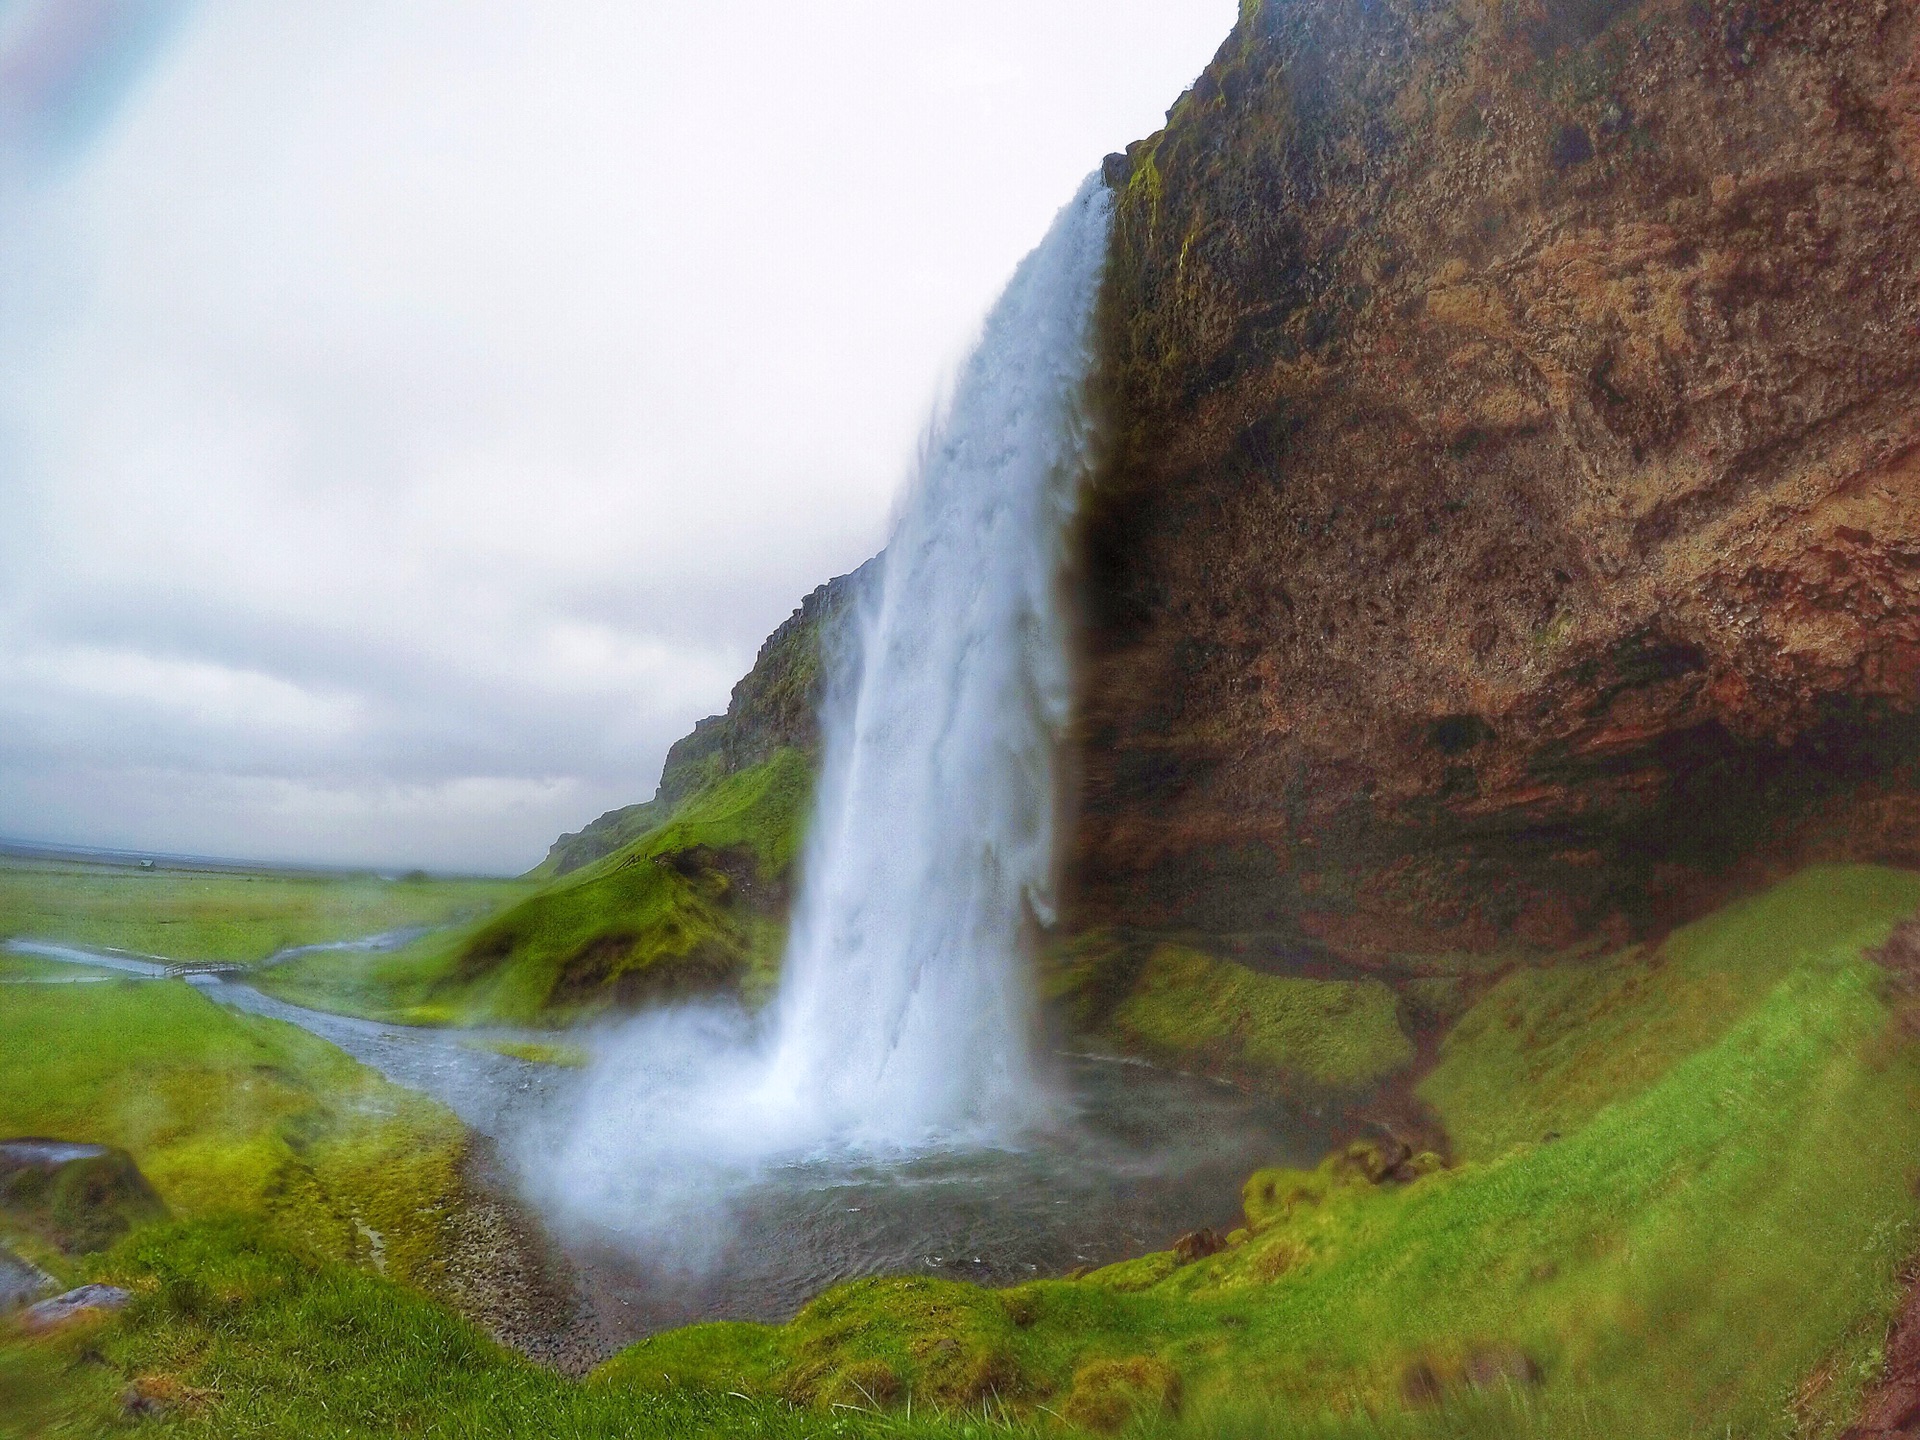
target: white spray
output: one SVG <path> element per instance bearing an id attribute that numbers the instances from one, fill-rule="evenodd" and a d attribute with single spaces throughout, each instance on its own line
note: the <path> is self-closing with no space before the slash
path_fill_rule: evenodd
<path id="1" fill-rule="evenodd" d="M 1088 458 L 1085 400 L 1093 312 L 1108 242 L 1111 198 L 1092 178 L 1016 273 L 959 377 L 885 559 L 883 578 L 864 606 L 854 663 L 823 714 L 824 761 L 781 992 L 757 1036 L 708 1011 L 645 1016 L 597 1067 L 556 1166 L 541 1164 L 583 1212 L 671 1213 L 673 1191 L 712 1203 L 711 1170 L 749 1171 L 768 1160 L 834 1151 L 889 1152 L 995 1140 L 1033 1116 L 1032 1015 L 1026 933 L 1052 911 L 1054 756 L 1070 699 L 1068 641 L 1061 593 L 1066 529 Z"/>

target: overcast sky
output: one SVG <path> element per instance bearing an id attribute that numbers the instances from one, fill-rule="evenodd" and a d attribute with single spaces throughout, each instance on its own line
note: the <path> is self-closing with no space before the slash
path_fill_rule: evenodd
<path id="1" fill-rule="evenodd" d="M 652 793 L 667 745 L 720 708 L 764 637 L 814 585 L 875 552 L 928 410 L 998 288 L 1102 154 L 1150 132 L 1229 30 L 1236 0 L 981 0 L 944 8 L 875 0 L 0 0 L 0 837 L 256 858 L 515 872 L 537 862 L 556 833 Z"/>

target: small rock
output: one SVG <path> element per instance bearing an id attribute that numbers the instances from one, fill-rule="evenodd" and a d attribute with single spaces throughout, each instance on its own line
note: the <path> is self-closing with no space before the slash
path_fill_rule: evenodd
<path id="1" fill-rule="evenodd" d="M 23 1327 L 31 1333 L 45 1333 L 77 1321 L 116 1312 L 126 1307 L 132 1298 L 128 1291 L 114 1286 L 89 1284 L 31 1306 L 25 1312 L 22 1318 Z"/>
<path id="2" fill-rule="evenodd" d="M 156 1419 L 165 1416 L 171 1408 L 162 1397 L 149 1393 L 137 1385 L 130 1385 L 121 1393 L 122 1412 L 130 1419 Z"/>
<path id="3" fill-rule="evenodd" d="M 1207 1227 L 1181 1236 L 1174 1242 L 1173 1252 L 1180 1264 L 1188 1264 L 1218 1253 L 1226 1248 L 1226 1242 L 1214 1229 Z"/>
<path id="4" fill-rule="evenodd" d="M 104 1250 L 137 1225 L 166 1217 L 166 1208 L 127 1152 L 100 1145 L 42 1138 L 0 1139 L 0 1208 L 14 1224 L 73 1256 Z"/>
<path id="5" fill-rule="evenodd" d="M 1403 1172 L 1415 1158 L 1411 1146 L 1397 1138 L 1390 1137 L 1384 1141 L 1378 1142 L 1369 1140 L 1357 1141 L 1350 1145 L 1345 1154 L 1345 1163 L 1372 1184 L 1415 1177 Z"/>
<path id="6" fill-rule="evenodd" d="M 1477 1391 L 1505 1388 L 1532 1388 L 1543 1382 L 1544 1375 L 1538 1363 L 1517 1346 L 1497 1346 L 1476 1352 L 1470 1356 L 1464 1368 L 1464 1377 L 1469 1385 Z"/>
<path id="7" fill-rule="evenodd" d="M 1105 157 L 1102 167 L 1102 176 L 1104 184 L 1110 189 L 1116 191 L 1124 189 L 1131 179 L 1134 167 L 1132 159 L 1124 153 L 1114 153 Z"/>

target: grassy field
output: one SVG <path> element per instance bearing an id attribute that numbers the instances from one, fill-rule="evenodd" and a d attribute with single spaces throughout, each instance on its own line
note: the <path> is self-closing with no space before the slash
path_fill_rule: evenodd
<path id="1" fill-rule="evenodd" d="M 242 873 L 164 868 L 149 871 L 123 866 L 0 857 L 0 939 L 23 938 L 160 956 L 170 960 L 252 963 L 291 947 L 356 939 L 402 929 L 468 923 L 527 894 L 532 887 L 521 881 L 418 878 L 391 880 L 368 876 L 263 871 Z"/>
<path id="2" fill-rule="evenodd" d="M 815 1436 L 961 1437 L 979 1432 L 930 1417 L 819 1416 L 773 1401 L 690 1391 L 649 1392 L 573 1383 L 499 1348 L 444 1307 L 375 1275 L 291 1249 L 255 1223 L 228 1220 L 146 1232 L 95 1263 L 94 1274 L 130 1287 L 138 1298 L 126 1317 L 110 1326 L 28 1345 L 0 1346 L 0 1437 L 99 1436 L 125 1432 L 121 1397 L 131 1390 L 169 1404 L 167 1433 L 218 1440 L 243 1437 L 422 1437 L 427 1440 L 520 1436 L 575 1440 L 747 1440 L 793 1440 Z"/>
<path id="3" fill-rule="evenodd" d="M 32 1135 L 110 1145 L 128 1151 L 174 1215 L 183 1218 L 236 1214 L 266 1216 L 278 1231 L 322 1254 L 369 1260 L 377 1253 L 388 1274 L 432 1287 L 444 1244 L 441 1209 L 452 1202 L 465 1132 L 451 1113 L 420 1095 L 391 1085 L 326 1043 L 292 1026 L 229 1012 L 184 983 L 116 980 L 96 985 L 10 986 L 0 996 L 0 1135 Z"/>
<path id="4" fill-rule="evenodd" d="M 1457 1027 L 1424 1091 L 1460 1144 L 1458 1164 L 1410 1184 L 1373 1185 L 1360 1157 L 1336 1157 L 1315 1172 L 1263 1172 L 1247 1184 L 1247 1225 L 1220 1254 L 1183 1265 L 1170 1253 L 1133 1260 L 1077 1281 L 1043 1282 L 997 1293 L 924 1278 L 867 1280 L 829 1292 L 787 1326 L 715 1325 L 674 1333 L 610 1363 L 599 1383 L 734 1389 L 824 1408 L 871 1397 L 989 1408 L 1113 1429 L 1134 1412 L 1182 1411 L 1173 1428 L 1192 1435 L 1498 1434 L 1643 1436 L 1828 1434 L 1874 1373 L 1903 1268 L 1920 1243 L 1914 1157 L 1920 1156 L 1920 1062 L 1868 951 L 1920 903 L 1920 877 L 1875 869 L 1820 869 L 1681 932 L 1656 950 L 1511 975 Z"/>
<path id="5" fill-rule="evenodd" d="M 0 1236 L 71 1284 L 96 1279 L 129 1287 L 137 1302 L 124 1318 L 38 1341 L 0 1331 L 0 1437 L 103 1436 L 125 1431 L 124 1397 L 138 1392 L 170 1407 L 169 1433 L 211 1436 L 701 1436 L 931 1433 L 891 1423 L 856 1433 L 774 1402 L 691 1395 L 660 1396 L 580 1387 L 503 1350 L 436 1300 L 459 1196 L 456 1170 L 466 1135 L 453 1116 L 426 1099 L 391 1086 L 305 1031 L 223 1010 L 182 982 L 111 982 L 103 985 L 9 988 L 0 1004 L 0 1135 L 41 1135 L 109 1144 L 129 1150 L 172 1214 L 101 1255 L 76 1259 L 0 1217 Z"/>
<path id="6" fill-rule="evenodd" d="M 184 983 L 113 980 L 99 985 L 9 985 L 0 997 L 0 1136 L 35 1135 L 110 1145 L 128 1151 L 176 1220 L 244 1217 L 301 1254 L 367 1266 L 426 1290 L 440 1288 L 449 1247 L 465 1133 L 453 1116 L 427 1099 L 388 1084 L 332 1047 L 292 1027 L 226 1011 Z M 59 1349 L 9 1343 L 0 1335 L 0 1434 L 93 1433 L 113 1410 L 124 1378 L 72 1365 Z M 0 1214 L 0 1237 L 66 1282 L 79 1283 L 95 1269 Z"/>
<path id="7" fill-rule="evenodd" d="M 687 797 L 668 820 L 615 854 L 530 892 L 489 918 L 380 956 L 325 954 L 297 959 L 262 974 L 261 984 L 283 999 L 313 1007 L 422 1024 L 563 1024 L 614 1006 L 632 1006 L 688 994 L 728 991 L 755 1003 L 772 991 L 784 934 L 784 901 L 804 825 L 812 775 L 805 757 L 790 749 Z"/>

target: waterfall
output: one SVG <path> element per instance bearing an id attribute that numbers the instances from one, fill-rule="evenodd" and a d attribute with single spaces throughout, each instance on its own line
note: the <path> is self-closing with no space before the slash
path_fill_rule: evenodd
<path id="1" fill-rule="evenodd" d="M 1107 246 L 1111 198 L 1096 177 L 1088 181 L 998 301 L 936 427 L 861 626 L 855 682 L 834 687 L 823 717 L 824 763 L 776 1016 L 772 1080 L 837 1131 L 893 1143 L 1014 1117 L 1032 1100 L 1030 968 L 1023 943 L 1032 918 L 1051 918 L 1054 853 L 1054 754 L 1070 700 L 1068 638 L 1061 600 L 1064 539 L 1087 458 L 1085 387 L 1091 350 L 1091 319 Z"/>
<path id="2" fill-rule="evenodd" d="M 1067 529 L 1088 457 L 1085 399 L 1093 311 L 1107 249 L 1111 199 L 1096 177 L 1084 186 L 995 306 L 933 432 L 878 581 L 862 599 L 858 634 L 823 715 L 824 759 L 781 989 L 761 1024 L 727 1008 L 691 1006 L 641 1015 L 601 1042 L 575 1103 L 522 1138 L 522 1168 L 532 1191 L 562 1213 L 666 1246 L 684 1266 L 710 1263 L 723 1239 L 725 1205 L 774 1164 L 998 1144 L 1049 1108 L 1034 1075 L 1029 931 L 1052 914 L 1056 750 L 1070 700 L 1068 636 L 1061 598 Z"/>

